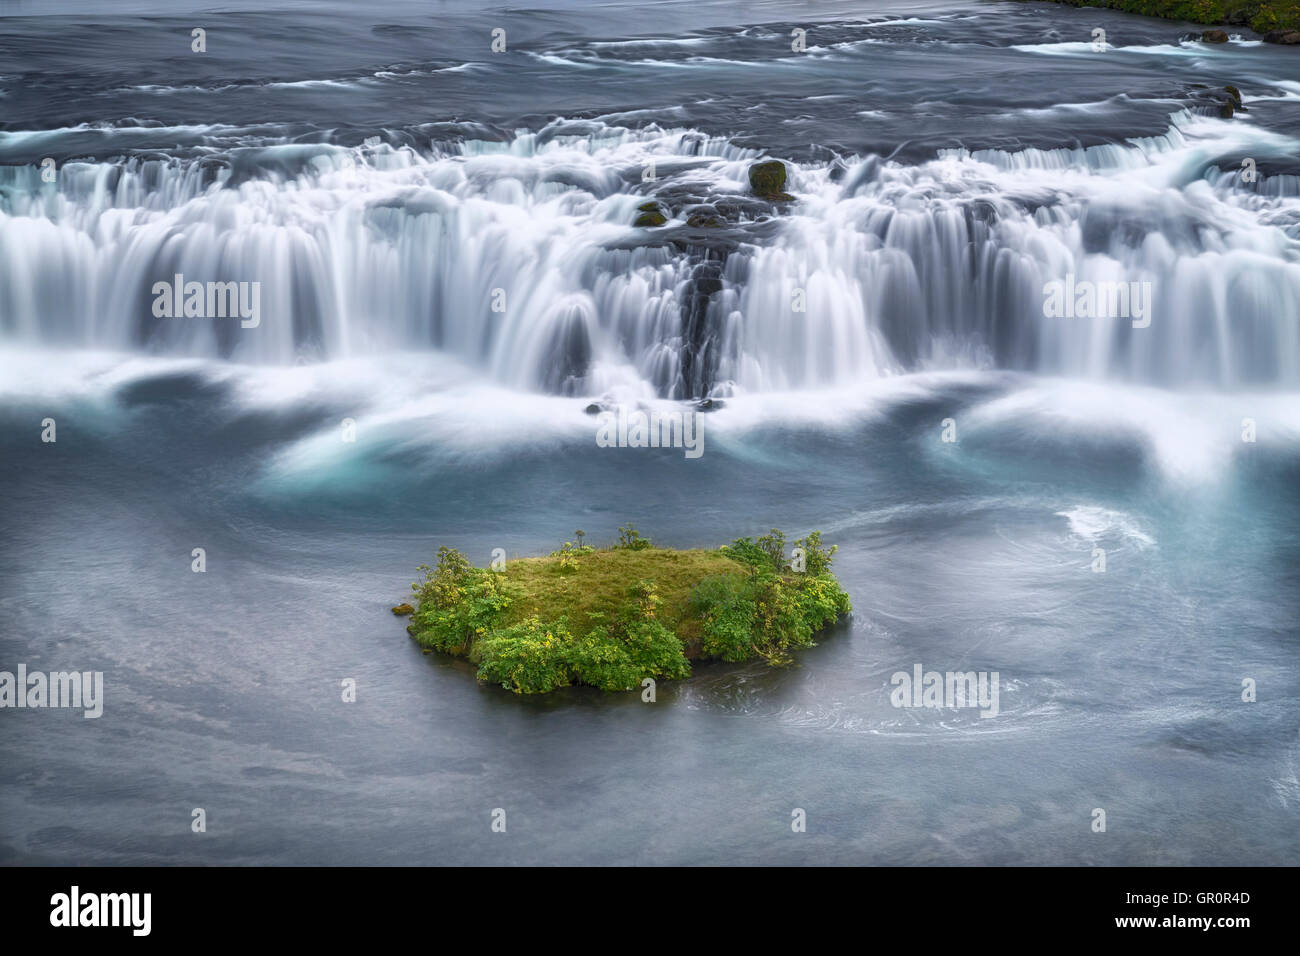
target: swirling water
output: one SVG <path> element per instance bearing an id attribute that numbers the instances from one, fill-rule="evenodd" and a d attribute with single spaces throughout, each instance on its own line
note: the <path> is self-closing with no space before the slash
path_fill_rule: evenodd
<path id="1" fill-rule="evenodd" d="M 1186 25 L 1032 3 L 824 4 L 802 21 L 784 4 L 536 5 L 526 13 L 457 4 L 282 4 L 241 12 L 59 4 L 56 18 L 18 4 L 0 22 L 0 367 L 5 539 L 0 545 L 0 666 L 105 671 L 106 715 L 3 711 L 0 858 L 12 862 L 449 862 L 1295 863 L 1297 859 L 1297 452 L 1300 448 L 1300 90 L 1295 52 L 1238 39 L 1219 47 L 1185 39 Z M 790 670 L 708 664 L 649 704 L 577 689 L 534 701 L 476 685 L 464 665 L 420 655 L 387 610 L 440 543 L 473 557 L 549 550 L 579 527 L 603 541 L 629 519 L 664 544 L 706 547 L 772 527 L 824 530 L 856 613 Z M 706 453 L 596 448 L 589 401 L 676 405 L 711 396 L 725 405 L 704 417 Z M 1000 672 L 1000 716 L 891 707 L 891 673 L 925 667 Z M 1063 277 L 1152 283 L 1151 325 L 1044 317 L 1042 286 Z M 188 279 L 261 282 L 261 324 L 154 316 L 152 285 L 179 272 Z M 745 170 L 768 155 L 788 161 L 790 205 L 752 204 Z M 1248 111 L 1223 119 L 1203 90 L 1238 85 Z M 648 199 L 672 212 L 663 230 L 629 225 Z M 722 227 L 690 226 L 696 206 L 722 212 Z M 508 810 L 508 837 L 489 831 L 492 808 Z M 194 26 L 208 29 L 208 53 L 188 52 Z M 194 806 L 208 810 L 209 833 L 189 833 Z M 808 833 L 790 833 L 791 808 L 808 810 Z M 1108 810 L 1108 833 L 1089 832 L 1094 807 Z M 340 702 L 342 679 L 358 680 L 357 703 Z M 490 52 L 493 28 L 507 29 L 508 52 Z M 1257 681 L 1259 703 L 1240 701 L 1242 679 Z M 190 572 L 192 548 L 207 550 L 208 571 Z M 1111 47 L 1094 53 L 1088 37 L 1101 24 Z M 58 442 L 39 441 L 44 418 L 57 420 Z"/>

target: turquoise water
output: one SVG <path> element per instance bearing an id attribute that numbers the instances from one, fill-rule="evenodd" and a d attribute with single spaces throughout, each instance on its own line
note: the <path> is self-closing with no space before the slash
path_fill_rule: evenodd
<path id="1" fill-rule="evenodd" d="M 1300 331 L 1295 52 L 1239 40 L 1219 49 L 1181 39 L 1188 26 L 1038 3 L 825 5 L 809 23 L 808 60 L 793 60 L 789 5 L 669 4 L 503 11 L 393 3 L 216 14 L 133 5 L 116 25 L 74 3 L 0 18 L 0 279 L 0 669 L 103 671 L 105 712 L 0 711 L 0 861 L 12 863 L 437 864 L 1289 864 L 1299 862 Z M 603 544 L 628 522 L 669 547 L 713 547 L 741 535 L 822 530 L 855 612 L 787 669 L 705 663 L 655 701 L 576 688 L 532 700 L 476 684 L 468 664 L 421 653 L 389 610 L 442 544 L 473 559 L 550 552 L 579 528 Z M 1158 303 L 1150 329 L 1045 319 L 1039 290 L 1064 272 L 1151 280 Z M 764 154 L 786 160 L 795 204 L 743 215 L 714 232 L 632 230 L 635 206 L 651 197 L 683 209 L 743 197 L 746 167 Z M 690 411 L 706 395 L 722 406 L 699 414 L 705 450 L 598 448 L 588 404 Z M 154 319 L 149 288 L 180 270 L 193 279 L 263 282 L 263 323 Z M 998 672 L 1000 711 L 894 708 L 892 674 L 924 670 Z M 1249 112 L 1223 120 L 1195 89 L 1240 84 Z M 172 50 L 199 18 L 210 24 L 207 60 Z M 1085 41 L 1100 23 L 1115 46 L 1100 70 Z M 512 53 L 495 60 L 485 44 L 497 22 L 507 24 Z M 793 287 L 807 290 L 811 310 L 796 321 L 786 307 Z M 497 316 L 483 290 L 500 286 L 513 304 Z M 1262 171 L 1250 189 L 1235 174 L 1245 156 Z M 39 182 L 42 157 L 57 158 L 58 182 Z"/>

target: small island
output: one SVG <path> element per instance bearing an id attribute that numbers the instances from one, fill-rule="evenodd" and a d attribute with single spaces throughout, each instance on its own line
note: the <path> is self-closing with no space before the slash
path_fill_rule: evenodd
<path id="1" fill-rule="evenodd" d="M 755 540 L 746 537 L 712 551 L 657 548 L 630 525 L 621 529 L 618 543 L 602 549 L 583 544 L 584 532 L 548 556 L 508 560 L 498 569 L 476 568 L 458 550 L 440 547 L 436 567 L 420 566 L 425 579 L 412 584 L 417 603 L 397 605 L 393 613 L 412 616 L 407 631 L 424 649 L 467 658 L 478 667 L 477 677 L 518 693 L 544 693 L 577 683 L 615 692 L 642 687 L 642 681 L 689 677 L 693 660 L 747 661 L 761 659 L 777 667 L 792 663 L 792 650 L 814 645 L 813 636 L 851 611 L 849 599 L 829 569 L 836 547 L 823 546 L 819 531 L 795 541 L 788 560 L 784 535 L 776 530 Z"/>

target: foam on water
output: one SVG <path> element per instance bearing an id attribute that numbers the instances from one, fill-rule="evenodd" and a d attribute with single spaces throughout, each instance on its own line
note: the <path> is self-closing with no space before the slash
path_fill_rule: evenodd
<path id="1" fill-rule="evenodd" d="M 1068 520 L 1071 533 L 1092 543 L 1114 536 L 1134 543 L 1142 549 L 1156 545 L 1155 539 L 1141 529 L 1133 516 L 1119 511 L 1091 505 L 1081 505 L 1056 514 Z"/>
<path id="2" fill-rule="evenodd" d="M 741 223 L 721 257 L 702 235 L 675 246 L 629 224 L 647 193 L 686 186 L 704 197 L 744 196 L 751 151 L 689 129 L 631 131 L 597 122 L 561 122 L 499 142 L 469 140 L 448 150 L 280 142 L 262 128 L 195 127 L 175 131 L 196 144 L 222 142 L 207 158 L 66 164 L 56 187 L 40 183 L 36 167 L 10 167 L 0 215 L 0 329 L 10 339 L 282 363 L 383 353 L 405 348 L 442 350 L 516 389 L 588 395 L 641 386 L 667 397 L 838 387 L 918 368 L 1000 367 L 1164 384 L 1300 384 L 1300 272 L 1295 241 L 1280 226 L 1300 220 L 1300 198 L 1264 183 L 1248 190 L 1212 165 L 1220 155 L 1285 156 L 1296 141 L 1258 127 L 1178 113 L 1164 136 L 1083 150 L 950 151 L 917 166 L 865 158 L 847 165 L 796 165 L 788 187 L 800 200 L 760 235 Z M 152 285 L 180 273 L 189 281 L 261 281 L 263 323 L 251 331 L 213 320 L 157 319 L 151 314 Z M 1152 283 L 1151 328 L 1135 331 L 1125 321 L 1044 319 L 1043 286 L 1070 273 L 1079 280 Z M 720 263 L 718 288 L 699 292 L 701 254 Z M 636 187 L 652 162 L 662 185 Z M 88 128 L 2 136 L 87 134 Z M 112 132 L 157 137 L 157 127 Z"/>
<path id="3" fill-rule="evenodd" d="M 156 383 L 187 380 L 208 394 L 208 413 L 230 424 L 253 414 L 301 424 L 281 434 L 263 469 L 268 479 L 284 487 L 325 482 L 333 471 L 358 460 L 386 461 L 394 455 L 435 468 L 454 462 L 504 461 L 536 451 L 592 448 L 599 423 L 583 398 L 538 395 L 482 379 L 475 366 L 437 352 L 390 354 L 288 366 L 248 365 L 208 359 L 153 357 L 98 351 L 59 351 L 16 349 L 0 352 L 0 396 L 7 404 L 61 417 L 70 408 L 94 407 L 105 434 L 130 427 L 129 407 L 121 399 Z M 941 450 L 938 438 L 942 418 L 955 417 L 964 452 L 953 462 L 1008 467 L 1007 456 L 1038 455 L 1040 449 L 1092 449 L 1095 455 L 1139 453 L 1152 477 L 1173 488 L 1214 488 L 1250 461 L 1255 449 L 1285 457 L 1300 455 L 1300 393 L 1192 392 L 975 370 L 900 374 L 837 389 L 738 393 L 696 419 L 707 455 L 778 465 L 789 455 L 780 435 L 791 433 L 863 441 L 867 454 L 880 439 L 861 436 L 894 422 L 906 422 L 910 439 Z M 693 414 L 691 406 L 659 397 L 642 383 L 611 391 L 606 408 Z M 1073 533 L 1083 535 L 1107 514 L 1089 512 L 1087 503 L 1045 502 L 1039 508 L 1069 517 Z M 356 444 L 341 444 L 338 430 L 344 417 L 356 423 Z M 887 519 L 888 515 L 856 518 L 845 527 Z M 1242 441 L 1248 419 L 1254 441 Z M 961 510 L 977 506 L 965 501 L 951 505 Z"/>

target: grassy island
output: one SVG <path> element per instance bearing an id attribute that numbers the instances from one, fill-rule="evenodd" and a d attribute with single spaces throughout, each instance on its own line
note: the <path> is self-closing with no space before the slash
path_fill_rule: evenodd
<path id="1" fill-rule="evenodd" d="M 620 529 L 619 543 L 605 549 L 570 542 L 548 556 L 508 560 L 499 571 L 474 567 L 458 550 L 440 547 L 436 567 L 420 566 L 425 579 L 412 584 L 418 604 L 396 606 L 394 613 L 411 613 L 410 635 L 426 649 L 464 657 L 477 664 L 478 678 L 520 693 L 544 693 L 576 683 L 611 691 L 638 688 L 644 678 L 675 679 L 690 675 L 692 659 L 717 659 L 735 662 L 762 659 L 774 665 L 789 664 L 793 648 L 812 646 L 814 634 L 850 611 L 849 599 L 829 569 L 836 547 L 823 547 L 819 531 L 795 541 L 791 559 L 785 559 L 785 538 L 778 530 L 754 540 L 743 538 L 713 551 L 657 548 L 631 526 Z"/>
<path id="2" fill-rule="evenodd" d="M 1287 34 L 1300 30 L 1300 0 L 1050 0 L 1080 7 L 1084 6 L 1107 8 L 1143 15 L 1181 20 L 1197 23 L 1248 26 L 1272 42 L 1295 43 Z"/>

